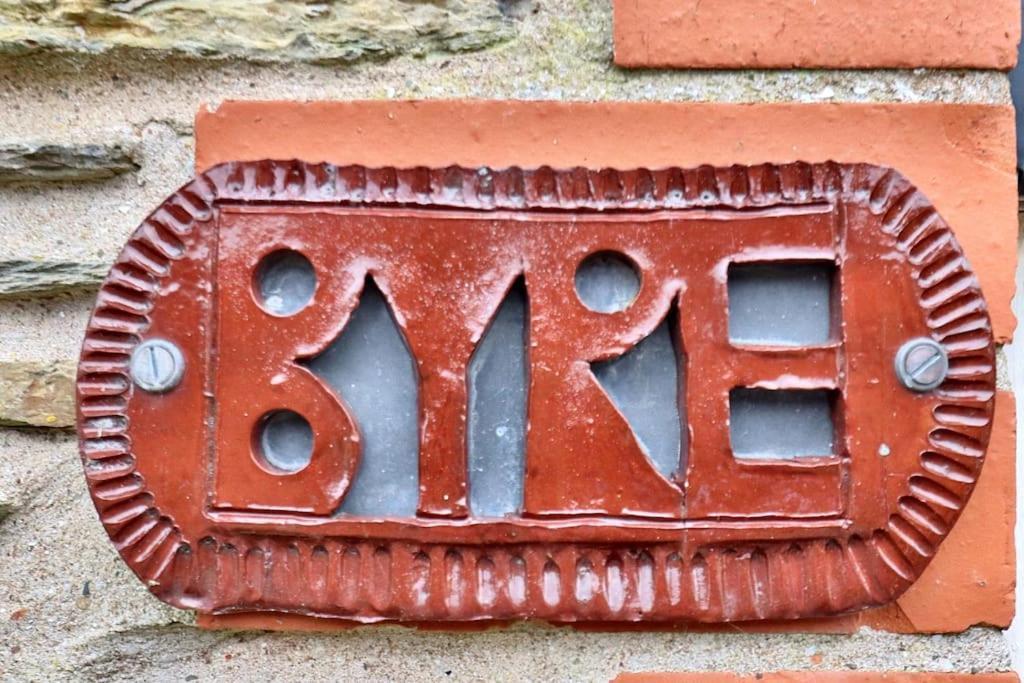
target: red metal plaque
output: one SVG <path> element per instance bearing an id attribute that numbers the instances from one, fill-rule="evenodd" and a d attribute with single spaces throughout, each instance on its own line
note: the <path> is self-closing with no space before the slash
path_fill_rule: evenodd
<path id="1" fill-rule="evenodd" d="M 991 428 L 995 381 L 993 340 L 984 300 L 952 233 L 926 199 L 895 171 L 864 165 L 828 164 L 658 170 L 380 169 L 268 161 L 218 165 L 175 193 L 137 229 L 103 285 L 83 349 L 78 381 L 79 429 L 87 480 L 104 525 L 124 559 L 157 596 L 172 604 L 211 613 L 278 611 L 363 621 L 423 621 L 534 618 L 561 621 L 732 621 L 833 615 L 893 601 L 920 575 L 966 503 L 981 467 Z M 345 501 L 366 462 L 364 429 L 343 396 L 308 364 L 350 328 L 372 281 L 385 301 L 411 357 L 418 398 L 415 503 L 407 516 L 380 516 L 346 511 Z M 503 302 L 518 282 L 528 301 L 526 415 L 521 506 L 505 517 L 478 516 L 469 503 L 468 367 Z M 729 295 L 732 269 L 750 265 L 824 265 L 831 279 L 825 336 L 815 342 L 782 345 L 733 339 Z M 629 353 L 667 321 L 678 351 L 681 447 L 677 468 L 661 472 L 613 399 L 595 378 L 593 365 Z M 825 452 L 742 458 L 736 443 L 736 392 L 821 395 L 830 414 Z M 637 272 L 637 291 L 610 313 L 584 304 L 576 277 L 589 256 L 618 253 Z M 260 297 L 261 268 L 278 254 L 299 254 L 316 281 L 295 311 L 276 308 Z M 284 410 L 304 417 L 311 457 L 294 471 L 267 462 L 260 430 Z M 937 363 L 946 361 L 936 387 L 924 386 Z M 934 348 L 906 347 L 915 338 Z"/>

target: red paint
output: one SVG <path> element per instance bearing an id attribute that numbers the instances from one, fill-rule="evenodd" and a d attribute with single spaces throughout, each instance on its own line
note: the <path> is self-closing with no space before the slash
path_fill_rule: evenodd
<path id="1" fill-rule="evenodd" d="M 79 379 L 79 424 L 87 476 L 102 519 L 125 560 L 162 600 L 204 612 L 275 611 L 367 621 L 391 619 L 410 621 L 535 618 L 559 621 L 743 621 L 838 614 L 893 601 L 922 573 L 974 488 L 991 429 L 995 378 L 992 334 L 985 303 L 950 230 L 923 196 L 897 173 L 866 165 L 814 164 L 651 171 L 392 169 L 258 162 L 221 165 L 203 174 L 164 203 L 135 233 L 101 291 L 84 347 Z M 386 295 L 421 370 L 421 499 L 417 519 L 372 520 L 331 516 L 359 464 L 355 428 L 341 401 L 292 360 L 314 354 L 337 336 L 369 272 Z M 524 272 L 530 303 L 530 414 L 524 516 L 497 522 L 472 519 L 465 508 L 465 369 L 475 343 L 512 282 Z M 686 405 L 691 436 L 685 479 L 669 482 L 646 461 L 628 427 L 592 378 L 586 363 L 620 353 L 647 335 L 676 304 L 688 363 Z M 837 334 L 820 348 L 732 348 L 727 337 L 725 272 L 730 261 L 834 260 L 840 277 Z M 838 394 L 836 454 L 826 458 L 794 462 L 738 462 L 728 449 L 728 391 L 737 386 L 834 389 Z M 311 307 L 284 321 L 265 314 L 251 296 L 252 271 L 262 256 L 283 246 L 303 252 L 314 265 L 321 283 Z M 637 300 L 623 313 L 605 315 L 584 308 L 572 289 L 574 267 L 588 255 L 602 249 L 623 252 L 639 266 L 644 280 Z M 276 407 L 302 411 L 314 426 L 316 445 L 311 466 L 293 476 L 270 473 L 253 459 L 250 434 L 261 414 Z M 140 339 L 157 336 L 181 345 L 188 368 L 181 386 L 161 396 L 131 389 L 125 356 Z M 892 370 L 892 357 L 906 338 L 931 335 L 948 349 L 954 369 L 944 387 L 924 396 L 903 390 Z"/>

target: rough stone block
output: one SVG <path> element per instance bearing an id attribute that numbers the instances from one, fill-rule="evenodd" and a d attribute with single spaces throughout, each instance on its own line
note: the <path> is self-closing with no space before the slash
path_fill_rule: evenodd
<path id="1" fill-rule="evenodd" d="M 498 2 L 486 0 L 452 0 L 445 3 L 362 0 L 340 3 L 315 3 L 292 0 L 281 2 L 234 0 L 214 2 L 110 2 L 106 0 L 83 0 L 76 2 L 14 2 L 0 1 L 0 53 L 20 54 L 43 50 L 70 52 L 102 52 L 118 48 L 201 57 L 238 58 L 267 61 L 347 62 L 369 57 L 387 57 L 402 53 L 422 54 L 433 51 L 455 52 L 482 48 L 512 37 L 512 21 L 502 14 Z"/>
<path id="2" fill-rule="evenodd" d="M 109 269 L 109 264 L 98 262 L 51 261 L 16 260 L 0 261 L 0 298 L 28 295 L 53 294 L 93 289 L 97 287 Z"/>
<path id="3" fill-rule="evenodd" d="M 0 363 L 0 426 L 42 427 L 65 428 L 73 426 L 75 419 L 74 396 L 74 364 L 60 361 L 51 363 L 16 362 Z"/>
<path id="4" fill-rule="evenodd" d="M 102 180 L 139 169 L 132 148 L 123 143 L 89 144 L 8 143 L 0 145 L 0 184 L 18 184 L 44 182 L 87 181 Z M 0 5 L 0 17 L 2 17 L 2 5 Z M 3 30 L 0 26 L 0 36 Z"/>

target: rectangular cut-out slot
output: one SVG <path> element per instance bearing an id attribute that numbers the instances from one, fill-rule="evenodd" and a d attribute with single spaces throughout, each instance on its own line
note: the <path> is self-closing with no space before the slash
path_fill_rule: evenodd
<path id="1" fill-rule="evenodd" d="M 810 263 L 734 263 L 728 269 L 729 337 L 731 342 L 740 344 L 774 346 L 808 346 L 825 344 L 832 339 L 832 292 L 835 279 L 835 264 L 828 262 Z"/>
<path id="2" fill-rule="evenodd" d="M 737 388 L 730 391 L 730 440 L 734 456 L 738 459 L 760 459 L 783 460 L 814 457 L 827 457 L 834 454 L 835 434 L 833 407 L 835 403 L 833 392 L 826 390 L 770 390 Z"/>
<path id="3" fill-rule="evenodd" d="M 470 509 L 475 516 L 498 517 L 517 514 L 522 506 L 525 459 L 527 385 L 528 304 L 525 284 L 520 277 L 512 286 L 473 355 L 468 372 L 468 466 Z"/>

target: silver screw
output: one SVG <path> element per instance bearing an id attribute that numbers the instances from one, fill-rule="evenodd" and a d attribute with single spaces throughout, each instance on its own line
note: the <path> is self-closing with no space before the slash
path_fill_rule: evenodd
<path id="1" fill-rule="evenodd" d="M 184 358 L 179 348 L 171 342 L 161 339 L 150 339 L 140 344 L 133 352 L 130 363 L 130 373 L 135 384 L 143 390 L 154 393 L 161 393 L 169 391 L 178 385 L 182 379 L 185 367 Z"/>
<path id="2" fill-rule="evenodd" d="M 896 374 L 905 387 L 915 392 L 926 392 L 935 389 L 945 381 L 949 370 L 948 356 L 943 346 L 929 338 L 917 338 L 904 343 L 897 353 L 895 360 Z"/>

